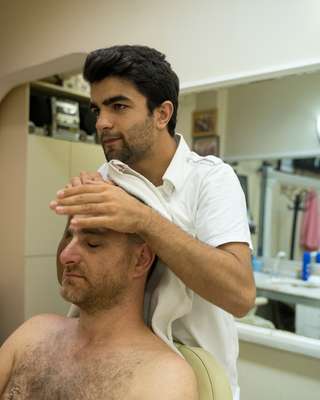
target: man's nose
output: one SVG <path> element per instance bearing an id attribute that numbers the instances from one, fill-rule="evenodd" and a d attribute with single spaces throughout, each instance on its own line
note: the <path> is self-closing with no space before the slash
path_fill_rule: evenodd
<path id="1" fill-rule="evenodd" d="M 62 251 L 60 254 L 60 261 L 62 265 L 69 265 L 76 264 L 80 262 L 80 255 L 77 243 L 73 238 Z"/>
<path id="2" fill-rule="evenodd" d="M 101 109 L 96 121 L 96 126 L 97 132 L 101 133 L 102 132 L 105 130 L 109 130 L 112 129 L 113 125 L 112 117 L 110 112 L 107 111 L 109 110 L 105 110 Z"/>

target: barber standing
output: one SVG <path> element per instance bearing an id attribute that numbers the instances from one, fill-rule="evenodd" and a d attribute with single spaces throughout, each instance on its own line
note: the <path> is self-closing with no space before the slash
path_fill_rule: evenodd
<path id="1" fill-rule="evenodd" d="M 110 182 L 102 182 L 99 174 L 83 174 L 73 180 L 73 185 L 61 190 L 51 206 L 58 214 L 79 215 L 71 219 L 71 225 L 78 228 L 104 227 L 121 232 L 136 233 L 142 237 L 162 260 L 195 294 L 191 313 L 178 321 L 174 328 L 174 336 L 183 343 L 200 346 L 211 352 L 224 366 L 229 377 L 235 400 L 239 398 L 239 389 L 237 383 L 236 361 L 238 354 L 238 338 L 233 316 L 242 317 L 254 306 L 255 289 L 250 260 L 250 237 L 244 196 L 237 178 L 231 167 L 215 156 L 201 157 L 190 150 L 183 137 L 175 132 L 178 105 L 179 81 L 164 55 L 154 49 L 143 46 L 116 46 L 94 51 L 87 56 L 84 67 L 84 77 L 91 85 L 91 107 L 96 116 L 96 127 L 107 161 L 114 159 L 121 161 L 150 181 L 168 204 L 174 216 L 174 223 L 169 221 Z M 108 179 L 108 163 L 98 170 L 104 179 Z M 87 183 L 89 178 L 98 184 Z"/>

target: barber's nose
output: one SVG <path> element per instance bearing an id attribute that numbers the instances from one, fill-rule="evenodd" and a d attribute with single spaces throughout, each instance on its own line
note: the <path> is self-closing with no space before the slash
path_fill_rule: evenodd
<path id="1" fill-rule="evenodd" d="M 100 112 L 98 116 L 97 115 L 96 126 L 97 132 L 100 133 L 104 131 L 104 130 L 108 130 L 112 129 L 113 125 L 112 117 L 110 112 L 107 110 L 100 110 Z"/>
<path id="2" fill-rule="evenodd" d="M 75 239 L 72 239 L 62 251 L 60 254 L 60 261 L 62 265 L 70 265 L 79 263 L 81 258 L 77 243 Z"/>

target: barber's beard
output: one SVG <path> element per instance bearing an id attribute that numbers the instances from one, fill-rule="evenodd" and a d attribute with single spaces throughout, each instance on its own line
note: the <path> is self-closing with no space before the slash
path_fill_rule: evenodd
<path id="1" fill-rule="evenodd" d="M 94 314 L 97 312 L 104 310 L 109 310 L 122 303 L 126 295 L 128 286 L 128 280 L 127 276 L 124 272 L 121 276 L 114 277 L 106 276 L 93 284 L 87 281 L 81 282 L 81 286 L 71 279 L 64 280 L 60 291 L 61 296 L 67 301 L 76 305 L 82 310 L 90 314 Z"/>
<path id="2" fill-rule="evenodd" d="M 155 135 L 153 118 L 149 116 L 141 123 L 136 124 L 126 131 L 126 137 L 120 133 L 115 134 L 121 137 L 121 146 L 115 147 L 103 145 L 103 148 L 107 162 L 113 159 L 119 160 L 129 165 L 131 165 L 145 158 L 155 142 Z M 108 132 L 102 135 L 101 141 L 103 142 L 103 136 L 108 137 Z"/>

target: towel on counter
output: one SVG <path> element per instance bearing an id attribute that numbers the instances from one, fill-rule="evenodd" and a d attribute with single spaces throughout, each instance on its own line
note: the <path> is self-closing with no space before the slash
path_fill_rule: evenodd
<path id="1" fill-rule="evenodd" d="M 168 268 L 159 259 L 155 269 L 148 283 L 145 293 L 144 312 L 145 322 L 151 327 L 155 334 L 168 344 L 175 352 L 179 352 L 174 345 L 174 339 L 172 333 L 172 325 L 174 321 L 186 315 L 191 311 L 192 307 L 194 293 Z M 132 195 L 138 198 L 151 207 L 168 220 L 172 221 L 170 209 L 161 194 L 153 184 L 140 174 L 133 170 L 125 164 L 117 160 L 111 160 L 108 164 L 108 176 L 112 181 Z M 70 309 L 68 315 L 69 317 L 78 316 L 78 311 L 77 307 L 73 305 Z"/>
<path id="2" fill-rule="evenodd" d="M 313 189 L 308 192 L 305 202 L 305 210 L 301 227 L 300 243 L 305 249 L 311 251 L 320 249 L 320 224 L 319 201 L 318 196 L 315 190 Z"/>

